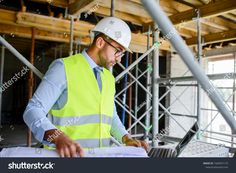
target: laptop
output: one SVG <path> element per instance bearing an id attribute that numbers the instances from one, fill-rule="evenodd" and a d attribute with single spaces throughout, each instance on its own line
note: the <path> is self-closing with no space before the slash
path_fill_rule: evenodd
<path id="1" fill-rule="evenodd" d="M 194 124 L 186 134 L 177 145 L 175 148 L 151 148 L 149 152 L 148 151 L 148 156 L 152 158 L 165 158 L 178 157 L 185 148 L 187 145 L 192 139 L 198 131 L 199 129 L 198 123 L 196 121 Z"/>

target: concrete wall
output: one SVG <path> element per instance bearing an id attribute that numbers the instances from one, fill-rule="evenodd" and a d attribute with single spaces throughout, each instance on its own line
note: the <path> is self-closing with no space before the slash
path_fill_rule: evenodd
<path id="1" fill-rule="evenodd" d="M 172 113 L 180 114 L 193 115 L 197 116 L 196 115 L 197 103 L 196 105 L 197 99 L 197 88 L 193 86 L 177 86 L 172 88 L 172 91 L 170 95 L 170 104 L 172 104 L 170 111 Z M 189 129 L 190 129 L 192 125 L 196 120 L 195 118 L 191 118 L 184 116 L 171 116 L 173 117 L 169 117 L 169 135 L 175 137 L 183 137 Z M 181 59 L 178 54 L 172 54 L 171 59 L 171 77 L 192 76 L 191 72 L 189 70 Z M 178 84 L 196 84 L 196 82 L 178 82 Z M 177 124 L 179 124 L 184 127 L 182 128 Z M 177 101 L 175 101 L 177 96 Z M 206 63 L 205 61 L 204 64 Z M 203 104 L 203 99 L 202 102 Z M 185 130 L 182 129 L 184 128 Z"/>

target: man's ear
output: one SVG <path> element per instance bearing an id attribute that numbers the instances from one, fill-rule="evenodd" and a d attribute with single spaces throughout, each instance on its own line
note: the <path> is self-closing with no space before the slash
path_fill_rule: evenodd
<path id="1" fill-rule="evenodd" d="M 97 48 L 102 49 L 104 47 L 105 43 L 105 42 L 102 37 L 98 37 L 96 41 L 96 46 Z"/>

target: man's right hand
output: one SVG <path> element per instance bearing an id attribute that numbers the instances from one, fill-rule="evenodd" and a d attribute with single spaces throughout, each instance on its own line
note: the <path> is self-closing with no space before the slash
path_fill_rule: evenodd
<path id="1" fill-rule="evenodd" d="M 46 140 L 50 139 L 50 142 L 54 143 L 56 145 L 56 149 L 60 157 L 77 157 L 79 153 L 80 157 L 84 157 L 84 152 L 82 148 L 79 144 L 72 140 L 66 135 L 63 132 L 56 129 L 54 129 L 45 132 L 45 136 L 44 136 Z"/>

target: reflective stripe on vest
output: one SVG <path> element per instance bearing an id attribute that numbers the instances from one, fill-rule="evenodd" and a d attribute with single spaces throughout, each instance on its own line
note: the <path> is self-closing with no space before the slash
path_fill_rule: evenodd
<path id="1" fill-rule="evenodd" d="M 48 114 L 48 118 L 54 125 L 59 126 L 66 126 L 81 125 L 91 123 L 100 123 L 100 121 L 105 124 L 111 124 L 112 122 L 112 117 L 108 116 L 102 114 L 100 119 L 100 115 L 96 114 L 83 116 L 79 116 L 61 117 L 53 116 L 50 114 Z"/>
<path id="2" fill-rule="evenodd" d="M 63 59 L 65 70 L 67 82 L 67 101 L 63 108 L 59 110 L 51 110 L 49 114 L 49 118 L 54 125 L 72 139 L 76 141 L 81 141 L 83 146 L 91 148 L 98 147 L 107 147 L 109 142 L 103 142 L 110 138 L 110 134 L 114 105 L 115 83 L 114 77 L 112 75 L 108 70 L 104 68 L 100 74 L 102 83 L 102 92 L 99 88 L 93 71 L 83 55 L 82 54 L 78 54 L 67 58 Z"/>

